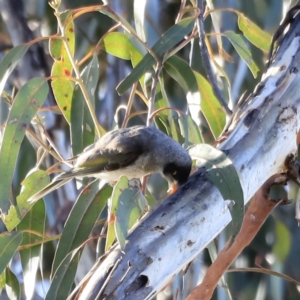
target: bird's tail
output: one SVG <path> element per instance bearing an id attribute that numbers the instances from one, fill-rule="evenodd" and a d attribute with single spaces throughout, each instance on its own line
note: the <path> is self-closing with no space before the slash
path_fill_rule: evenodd
<path id="1" fill-rule="evenodd" d="M 72 179 L 74 177 L 67 177 L 69 178 L 61 179 L 57 178 L 46 186 L 43 189 L 32 196 L 27 200 L 28 202 L 33 203 L 37 202 L 38 200 L 42 198 L 46 195 L 62 186 Z"/>

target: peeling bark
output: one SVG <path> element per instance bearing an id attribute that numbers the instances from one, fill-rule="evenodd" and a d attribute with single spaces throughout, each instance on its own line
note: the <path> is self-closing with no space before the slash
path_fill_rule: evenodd
<path id="1" fill-rule="evenodd" d="M 229 211 L 219 192 L 206 178 L 204 170 L 199 169 L 190 178 L 187 183 L 174 194 L 169 197 L 144 218 L 129 235 L 125 249 L 121 250 L 118 245 L 97 262 L 95 266 L 69 298 L 74 299 L 149 299 L 162 289 L 173 277 L 180 270 L 201 252 L 210 241 L 218 235 L 231 220 Z M 300 55 L 299 47 L 300 37 L 300 16 L 298 15 L 290 24 L 290 28 L 280 42 L 280 46 L 274 56 L 267 71 L 253 93 L 240 105 L 234 114 L 231 122 L 222 137 L 223 142 L 219 145 L 219 149 L 223 150 L 233 162 L 239 175 L 244 194 L 245 205 L 265 181 L 274 174 L 282 171 L 285 158 L 290 153 L 296 151 L 296 137 L 299 130 L 298 111 L 300 107 L 300 87 L 299 83 Z"/>

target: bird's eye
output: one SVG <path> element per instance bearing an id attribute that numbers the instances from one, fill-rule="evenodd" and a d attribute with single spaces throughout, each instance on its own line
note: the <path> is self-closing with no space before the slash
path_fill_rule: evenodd
<path id="1" fill-rule="evenodd" d="M 176 176 L 178 172 L 176 171 L 178 170 L 176 170 L 171 173 L 173 174 L 171 175 Z"/>

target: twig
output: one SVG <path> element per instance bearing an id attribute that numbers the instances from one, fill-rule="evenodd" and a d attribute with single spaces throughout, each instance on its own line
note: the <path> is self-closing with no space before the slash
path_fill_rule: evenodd
<path id="1" fill-rule="evenodd" d="M 152 121 L 151 117 L 155 109 L 155 102 L 157 86 L 159 81 L 159 76 L 162 69 L 162 62 L 160 61 L 158 61 L 156 66 L 155 71 L 152 82 L 151 91 L 149 102 L 148 110 L 147 125 L 147 126 L 151 126 L 152 122 Z"/>
<path id="2" fill-rule="evenodd" d="M 216 97 L 226 113 L 229 117 L 232 113 L 232 112 L 229 108 L 226 102 L 217 85 L 216 79 L 213 73 L 207 48 L 205 41 L 204 20 L 203 14 L 204 10 L 203 5 L 203 0 L 197 0 L 197 5 L 200 11 L 199 16 L 197 20 L 197 26 L 199 34 L 199 42 L 202 59 L 206 70 L 207 76 L 212 86 L 213 91 Z"/>

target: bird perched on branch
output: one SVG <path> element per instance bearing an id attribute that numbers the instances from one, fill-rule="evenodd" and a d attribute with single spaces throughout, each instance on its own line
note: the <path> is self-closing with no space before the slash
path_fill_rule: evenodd
<path id="1" fill-rule="evenodd" d="M 40 191 L 28 199 L 29 202 L 35 202 L 54 190 L 76 177 L 93 177 L 103 179 L 109 182 L 113 182 L 118 181 L 123 174 L 129 179 L 138 178 L 154 173 L 160 173 L 171 183 L 173 187 L 182 185 L 187 179 L 190 173 L 192 161 L 186 150 L 178 143 L 159 130 L 153 127 L 139 126 L 119 129 L 107 133 L 103 136 L 94 144 L 85 149 L 83 153 L 71 159 L 75 162 L 73 168 L 55 177 L 52 182 Z"/>

